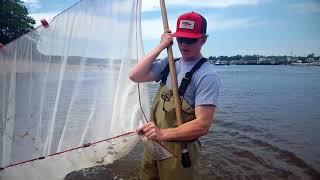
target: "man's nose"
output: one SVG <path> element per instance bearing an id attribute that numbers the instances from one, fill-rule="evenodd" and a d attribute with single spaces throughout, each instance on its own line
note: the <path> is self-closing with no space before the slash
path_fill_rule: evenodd
<path id="1" fill-rule="evenodd" d="M 181 43 L 179 43 L 181 47 L 187 47 L 189 45 L 184 42 Z"/>

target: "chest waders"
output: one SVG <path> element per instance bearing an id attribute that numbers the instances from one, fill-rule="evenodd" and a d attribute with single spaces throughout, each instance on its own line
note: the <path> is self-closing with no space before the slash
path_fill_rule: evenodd
<path id="1" fill-rule="evenodd" d="M 196 180 L 201 179 L 199 172 L 200 166 L 199 157 L 200 159 L 200 142 L 196 139 L 192 141 L 182 142 L 162 142 L 160 143 L 176 156 L 160 161 L 153 160 L 152 153 L 145 148 L 144 153 L 144 158 L 141 165 L 140 172 L 140 180 L 154 180 L 158 179 L 165 180 L 176 180 L 180 179 L 187 180 Z M 173 92 L 166 87 L 166 82 L 169 72 L 169 66 L 167 65 L 162 72 L 162 79 L 154 101 L 153 108 L 151 115 L 152 119 L 160 129 L 173 128 L 178 127 L 173 100 Z M 199 69 L 206 59 L 202 58 L 185 76 L 182 80 L 179 89 L 179 93 L 182 105 L 182 119 L 183 123 L 190 121 L 195 119 L 195 110 L 187 101 L 183 96 L 190 82 L 195 71 Z M 182 164 L 183 157 L 182 153 L 185 148 L 189 150 L 189 158 L 190 166 L 185 168 Z"/>

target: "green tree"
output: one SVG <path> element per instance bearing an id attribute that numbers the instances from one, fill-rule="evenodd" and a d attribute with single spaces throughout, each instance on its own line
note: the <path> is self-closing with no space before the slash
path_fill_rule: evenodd
<path id="1" fill-rule="evenodd" d="M 35 24 L 35 20 L 28 16 L 28 9 L 26 8 L 21 0 L 0 0 L 0 43 L 5 44 L 19 37 L 33 29 L 34 29 L 33 25 Z"/>
<path id="2" fill-rule="evenodd" d="M 309 55 L 308 53 L 307 58 L 314 58 L 314 53 L 310 54 Z"/>

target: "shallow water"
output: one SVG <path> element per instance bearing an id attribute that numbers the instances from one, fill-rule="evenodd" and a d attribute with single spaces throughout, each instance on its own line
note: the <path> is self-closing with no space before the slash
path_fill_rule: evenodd
<path id="1" fill-rule="evenodd" d="M 202 146 L 201 169 L 204 179 L 320 179 L 320 142 L 319 138 L 320 118 L 320 66 L 306 67 L 280 66 L 216 66 L 221 82 L 220 103 L 216 113 L 215 120 L 208 135 L 201 138 Z M 76 177 L 75 179 L 136 179 L 142 152 L 142 145 L 138 145 L 130 154 L 111 165 L 87 169 L 83 172 L 74 172 L 65 179 Z"/>

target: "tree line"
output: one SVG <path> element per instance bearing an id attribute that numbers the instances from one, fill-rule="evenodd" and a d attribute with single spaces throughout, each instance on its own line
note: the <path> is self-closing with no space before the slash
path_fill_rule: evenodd
<path id="1" fill-rule="evenodd" d="M 281 56 L 271 56 L 253 55 L 243 55 L 227 56 L 209 56 L 208 60 L 209 59 L 211 61 L 218 61 L 216 60 L 225 61 L 241 61 L 239 60 L 246 61 L 256 61 L 260 59 L 258 58 L 266 58 L 271 59 L 277 61 L 281 61 L 288 58 L 297 59 L 302 61 L 306 61 L 311 58 L 318 60 L 320 59 L 320 56 L 315 56 L 314 52 L 305 56 L 289 56 L 285 55 Z"/>

